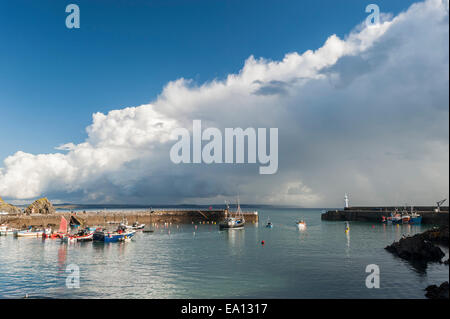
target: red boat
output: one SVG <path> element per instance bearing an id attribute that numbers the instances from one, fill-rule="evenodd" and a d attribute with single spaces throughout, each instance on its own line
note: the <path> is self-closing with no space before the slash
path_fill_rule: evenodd
<path id="1" fill-rule="evenodd" d="M 67 236 L 67 228 L 68 224 L 67 220 L 63 217 L 61 217 L 61 219 L 60 226 L 58 231 L 54 233 L 55 232 L 48 233 L 44 232 L 42 236 L 43 236 L 44 239 L 62 239 Z"/>

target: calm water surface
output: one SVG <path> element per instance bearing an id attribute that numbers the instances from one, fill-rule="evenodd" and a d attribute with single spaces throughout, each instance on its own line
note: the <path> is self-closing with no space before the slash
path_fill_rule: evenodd
<path id="1" fill-rule="evenodd" d="M 245 230 L 219 231 L 217 225 L 176 225 L 154 227 L 155 233 L 138 233 L 131 243 L 86 243 L 66 244 L 56 240 L 46 240 L 31 238 L 0 237 L 0 298 L 18 298 L 27 294 L 31 297 L 60 298 L 424 298 L 424 288 L 431 284 L 439 284 L 449 279 L 449 267 L 442 264 L 429 264 L 426 269 L 415 266 L 388 253 L 383 248 L 405 234 L 412 234 L 426 230 L 429 226 L 397 226 L 357 222 L 351 222 L 349 235 L 344 232 L 345 226 L 344 222 L 327 222 L 320 219 L 321 210 L 307 209 L 265 209 L 259 211 L 261 223 L 246 226 Z M 380 289 L 369 289 L 365 287 L 366 267 L 371 263 L 380 267 Z M 66 266 L 76 264 L 80 269 L 80 289 L 66 289 Z M 299 231 L 294 222 L 301 218 L 306 219 L 307 231 Z M 264 228 L 268 216 L 275 225 L 273 229 Z M 448 259 L 448 249 L 444 249 L 446 254 Z"/>

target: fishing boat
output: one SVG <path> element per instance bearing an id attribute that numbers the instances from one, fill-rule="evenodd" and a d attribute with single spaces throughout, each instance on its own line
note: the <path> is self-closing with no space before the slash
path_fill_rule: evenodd
<path id="1" fill-rule="evenodd" d="M 306 229 L 306 222 L 303 220 L 299 220 L 301 221 L 296 222 L 297 226 L 300 229 L 298 230 L 302 230 Z"/>
<path id="2" fill-rule="evenodd" d="M 138 230 L 144 229 L 145 228 L 145 224 L 142 224 L 137 221 L 133 223 L 131 227 L 131 229 Z"/>
<path id="3" fill-rule="evenodd" d="M 400 214 L 396 214 L 392 216 L 391 219 L 392 220 L 392 224 L 401 224 L 402 222 L 402 216 Z"/>
<path id="4" fill-rule="evenodd" d="M 418 225 L 421 224 L 422 218 L 422 216 L 421 215 L 416 213 L 412 213 L 411 216 L 410 220 L 410 224 L 414 224 Z"/>
<path id="5" fill-rule="evenodd" d="M 0 236 L 10 235 L 14 234 L 14 233 L 16 229 L 12 228 L 8 228 L 10 227 L 7 225 L 0 225 Z"/>
<path id="6" fill-rule="evenodd" d="M 76 234 L 72 235 L 68 235 L 63 237 L 62 240 L 66 242 L 79 242 L 92 241 L 94 232 L 89 229 L 88 227 L 77 232 Z"/>
<path id="7" fill-rule="evenodd" d="M 223 222 L 219 223 L 219 228 L 220 230 L 231 229 L 243 229 L 245 225 L 245 220 L 242 213 L 240 206 L 239 200 L 238 198 L 237 205 L 237 210 L 234 217 L 231 215 L 224 220 Z M 229 209 L 227 204 L 227 211 Z"/>
<path id="8" fill-rule="evenodd" d="M 67 220 L 63 217 L 61 217 L 60 225 L 58 231 L 56 232 L 51 231 L 49 232 L 44 232 L 42 236 L 45 239 L 62 239 L 67 236 L 68 236 L 67 232 L 68 224 Z"/>
<path id="9" fill-rule="evenodd" d="M 401 223 L 404 224 L 409 224 L 411 219 L 411 216 L 408 214 L 403 214 L 401 217 Z"/>
<path id="10" fill-rule="evenodd" d="M 141 230 L 145 228 L 145 224 L 142 224 L 137 221 L 135 222 L 130 226 L 126 220 L 120 224 L 122 226 L 128 229 L 135 230 Z"/>
<path id="11" fill-rule="evenodd" d="M 386 217 L 387 216 L 382 216 L 382 223 L 389 224 L 393 223 L 392 222 L 392 216 Z"/>
<path id="12" fill-rule="evenodd" d="M 14 236 L 17 237 L 43 237 L 41 236 L 45 233 L 44 232 L 43 230 L 33 230 L 31 226 L 28 229 L 24 230 L 17 230 L 14 232 Z"/>
<path id="13" fill-rule="evenodd" d="M 134 230 L 130 230 L 125 227 L 121 226 L 119 226 L 117 230 L 113 232 L 110 232 L 100 228 L 96 230 L 93 234 L 93 239 L 94 241 L 105 242 L 119 242 L 128 241 L 135 235 L 136 231 Z"/>

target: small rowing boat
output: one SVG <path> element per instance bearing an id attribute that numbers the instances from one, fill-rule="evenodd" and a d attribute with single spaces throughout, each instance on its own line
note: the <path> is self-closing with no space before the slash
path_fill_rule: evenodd
<path id="1" fill-rule="evenodd" d="M 298 228 L 300 229 L 298 230 L 302 230 L 306 229 L 306 222 L 303 220 L 301 220 L 296 223 Z"/>

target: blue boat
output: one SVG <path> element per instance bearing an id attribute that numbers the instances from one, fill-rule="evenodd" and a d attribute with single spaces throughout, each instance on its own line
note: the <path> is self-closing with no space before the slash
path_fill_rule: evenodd
<path id="1" fill-rule="evenodd" d="M 131 240 L 131 238 L 135 235 L 136 231 L 132 230 L 125 230 L 119 227 L 119 229 L 113 232 L 109 232 L 101 229 L 97 229 L 95 233 L 93 235 L 93 239 L 94 241 L 107 242 L 125 242 Z"/>
<path id="2" fill-rule="evenodd" d="M 410 224 L 413 224 L 420 225 L 422 220 L 422 216 L 416 213 L 413 213 L 411 216 L 410 220 Z"/>

